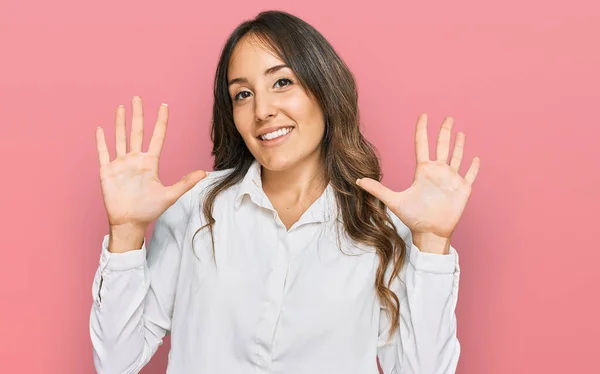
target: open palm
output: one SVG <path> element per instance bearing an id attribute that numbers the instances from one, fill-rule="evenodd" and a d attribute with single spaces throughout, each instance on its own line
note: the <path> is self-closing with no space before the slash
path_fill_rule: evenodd
<path id="1" fill-rule="evenodd" d="M 205 177 L 207 173 L 201 170 L 197 170 L 186 175 L 178 182 L 170 186 L 164 186 L 159 179 L 158 172 L 159 160 L 166 134 L 168 119 L 168 108 L 164 104 L 160 106 L 157 120 L 147 152 L 142 152 L 142 145 L 144 129 L 142 100 L 135 96 L 132 100 L 132 120 L 129 153 L 127 149 L 127 140 L 125 122 L 125 109 L 122 105 L 117 108 L 115 133 L 116 141 L 115 159 L 111 162 L 102 127 L 98 127 L 96 133 L 96 141 L 100 167 L 100 179 L 104 203 L 108 216 L 109 224 L 113 227 L 123 225 L 137 227 L 147 227 L 188 190 Z"/>
<path id="2" fill-rule="evenodd" d="M 449 165 L 448 160 L 453 122 L 452 117 L 446 117 L 441 126 L 437 144 L 437 155 L 436 160 L 430 160 L 427 133 L 427 115 L 423 113 L 418 117 L 416 129 L 415 144 L 417 164 L 413 184 L 407 189 L 400 192 L 394 192 L 379 182 L 369 178 L 358 179 L 359 186 L 379 199 L 410 229 L 413 235 L 420 234 L 433 234 L 439 237 L 450 238 L 464 211 L 471 193 L 471 189 L 479 169 L 480 161 L 479 157 L 474 158 L 464 178 L 458 172 L 462 159 L 465 141 L 465 134 L 461 132 L 457 134 L 455 147 Z"/>

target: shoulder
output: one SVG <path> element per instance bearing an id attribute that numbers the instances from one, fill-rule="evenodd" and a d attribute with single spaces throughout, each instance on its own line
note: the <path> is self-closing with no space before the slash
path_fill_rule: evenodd
<path id="1" fill-rule="evenodd" d="M 401 271 L 402 275 L 406 270 L 406 268 L 410 260 L 413 247 L 412 237 L 412 233 L 406 224 L 399 218 L 388 208 L 386 206 L 386 211 L 391 220 L 394 224 L 396 228 L 396 231 L 401 238 L 405 245 L 405 252 L 403 256 L 405 260 L 404 265 Z M 389 279 L 393 270 L 393 262 L 390 262 L 386 268 L 386 279 Z"/>
<path id="2" fill-rule="evenodd" d="M 173 226 L 179 224 L 183 221 L 189 220 L 192 211 L 197 209 L 198 205 L 202 203 L 203 198 L 211 186 L 219 182 L 222 178 L 230 173 L 234 169 L 225 169 L 227 170 L 210 171 L 208 176 L 204 178 L 197 183 L 189 190 L 177 199 L 175 203 L 171 206 L 159 217 L 159 221 Z"/>
<path id="3" fill-rule="evenodd" d="M 188 210 L 188 217 L 191 212 L 191 210 L 198 211 L 198 207 L 202 207 L 207 193 L 217 184 L 235 170 L 232 168 L 228 169 L 213 171 L 209 171 L 209 175 L 200 181 L 185 194 L 182 197 L 182 204 L 186 206 Z"/>
<path id="4" fill-rule="evenodd" d="M 390 209 L 386 207 L 386 211 L 388 215 L 396 227 L 396 230 L 402 239 L 406 244 L 408 244 L 413 241 L 412 240 L 412 234 L 410 230 L 405 223 L 398 218 Z"/>
<path id="5" fill-rule="evenodd" d="M 209 171 L 209 175 L 200 181 L 186 193 L 190 196 L 186 197 L 192 202 L 199 202 L 210 188 L 218 183 L 231 173 L 235 169 L 231 168 L 231 169 L 220 170 L 216 171 Z"/>

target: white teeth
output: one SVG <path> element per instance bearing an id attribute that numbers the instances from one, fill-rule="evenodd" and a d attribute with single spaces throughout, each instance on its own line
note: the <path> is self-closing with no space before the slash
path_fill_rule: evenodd
<path id="1" fill-rule="evenodd" d="M 293 127 L 287 127 L 289 128 L 285 128 L 279 129 L 270 133 L 262 135 L 259 137 L 263 140 L 271 140 L 278 137 L 285 135 L 291 131 Z"/>

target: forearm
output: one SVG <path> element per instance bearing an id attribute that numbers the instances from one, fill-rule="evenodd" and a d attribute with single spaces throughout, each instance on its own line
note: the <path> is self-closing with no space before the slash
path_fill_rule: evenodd
<path id="1" fill-rule="evenodd" d="M 406 289 L 406 297 L 401 303 L 401 335 L 403 349 L 399 353 L 403 368 L 398 373 L 406 374 L 411 373 L 454 373 L 460 352 L 460 345 L 457 338 L 457 327 L 455 311 L 458 296 L 459 274 L 456 254 L 450 249 L 450 254 L 443 256 L 431 253 L 417 251 L 413 249 L 406 273 L 405 283 Z"/>
<path id="2" fill-rule="evenodd" d="M 149 314 L 146 308 L 146 304 L 154 305 L 150 288 L 150 278 L 145 258 L 146 251 L 143 241 L 140 250 L 129 250 L 124 253 L 108 253 L 108 235 L 103 242 L 101 261 L 94 278 L 93 287 L 94 301 L 90 317 L 90 333 L 92 342 L 94 363 L 98 373 L 136 373 L 146 364 L 161 341 L 164 331 L 148 321 L 164 320 L 161 325 L 168 324 L 168 318 L 157 312 L 161 308 L 156 308 L 154 313 Z M 151 299 L 147 300 L 149 294 Z"/>

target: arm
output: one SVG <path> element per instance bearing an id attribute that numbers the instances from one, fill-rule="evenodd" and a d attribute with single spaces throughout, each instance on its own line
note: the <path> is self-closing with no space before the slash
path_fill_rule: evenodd
<path id="1" fill-rule="evenodd" d="M 186 193 L 156 220 L 154 230 L 147 249 L 145 239 L 140 249 L 119 253 L 112 253 L 108 251 L 109 234 L 105 236 L 102 245 L 101 260 L 93 281 L 93 302 L 90 318 L 90 332 L 93 348 L 94 364 L 98 373 L 137 373 L 147 364 L 162 342 L 171 325 L 174 299 L 180 264 L 182 243 L 189 218 L 191 194 Z"/>
<path id="2" fill-rule="evenodd" d="M 395 223 L 401 236 L 405 241 L 407 248 L 405 264 L 398 277 L 393 283 L 392 288 L 400 300 L 400 328 L 393 333 L 391 341 L 386 343 L 390 321 L 385 310 L 381 310 L 378 356 L 384 374 L 444 374 L 455 373 L 460 353 L 460 346 L 457 336 L 457 324 L 455 310 L 457 301 L 460 270 L 458 263 L 458 255 L 455 249 L 450 245 L 448 254 L 436 254 L 421 252 L 413 242 L 408 228 L 397 218 L 393 217 Z"/>

